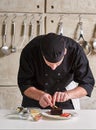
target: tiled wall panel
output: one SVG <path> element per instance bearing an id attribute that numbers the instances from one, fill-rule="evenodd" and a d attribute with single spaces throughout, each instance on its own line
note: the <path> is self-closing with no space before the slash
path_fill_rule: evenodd
<path id="1" fill-rule="evenodd" d="M 29 13 L 36 12 L 44 12 L 44 0 L 1 0 L 0 3 L 0 11 L 13 12 L 31 12 Z"/>
<path id="2" fill-rule="evenodd" d="M 47 0 L 47 4 L 46 11 L 48 13 L 96 13 L 96 1 L 94 0 Z"/>
<path id="3" fill-rule="evenodd" d="M 5 87 L 0 87 L 0 109 L 3 109 L 1 108 L 6 109 L 14 109 L 14 110 L 19 106 L 21 106 L 22 98 L 19 88 L 17 86 L 13 86 L 9 87 L 7 86 L 3 86 Z"/>

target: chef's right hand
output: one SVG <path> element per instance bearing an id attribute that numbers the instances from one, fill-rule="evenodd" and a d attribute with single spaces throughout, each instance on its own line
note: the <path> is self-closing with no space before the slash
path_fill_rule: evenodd
<path id="1" fill-rule="evenodd" d="M 51 106 L 53 106 L 52 101 L 52 96 L 50 94 L 46 93 L 44 93 L 41 97 L 39 101 L 40 106 L 44 108 L 48 107 L 49 106 L 53 107 Z"/>

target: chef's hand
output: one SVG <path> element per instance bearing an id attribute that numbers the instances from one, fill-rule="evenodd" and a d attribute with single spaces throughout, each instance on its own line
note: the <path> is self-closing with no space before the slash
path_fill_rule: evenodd
<path id="1" fill-rule="evenodd" d="M 55 102 L 64 102 L 70 99 L 70 95 L 69 97 L 67 90 L 66 92 L 55 92 L 55 94 L 53 96 L 53 105 L 55 105 Z"/>
<path id="2" fill-rule="evenodd" d="M 52 107 L 53 106 L 52 101 L 52 96 L 50 94 L 46 93 L 44 93 L 41 97 L 39 101 L 40 106 L 42 106 L 44 108 L 50 106 Z"/>

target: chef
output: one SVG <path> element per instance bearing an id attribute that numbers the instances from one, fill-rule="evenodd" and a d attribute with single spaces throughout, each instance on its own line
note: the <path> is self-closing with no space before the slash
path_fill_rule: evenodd
<path id="1" fill-rule="evenodd" d="M 80 98 L 84 96 L 91 96 L 91 93 L 93 89 L 94 83 L 94 78 L 91 71 L 88 60 L 81 46 L 72 39 L 61 35 L 58 35 L 54 33 L 47 33 L 49 34 L 41 35 L 36 37 L 25 46 L 21 53 L 20 60 L 19 70 L 18 73 L 18 85 L 22 94 L 23 97 L 22 104 L 23 107 L 30 107 L 49 108 L 53 107 L 55 105 L 64 109 L 75 109 L 75 106 L 72 100 Z M 76 82 L 78 86 L 72 87 L 72 86 L 72 82 Z"/>

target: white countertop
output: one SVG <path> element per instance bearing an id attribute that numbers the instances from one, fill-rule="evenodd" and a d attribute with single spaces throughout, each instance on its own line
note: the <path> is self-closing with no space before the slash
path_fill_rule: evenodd
<path id="1" fill-rule="evenodd" d="M 78 113 L 78 116 L 74 117 L 70 118 L 72 119 L 65 120 L 61 120 L 47 119 L 42 119 L 38 121 L 21 120 L 20 118 L 20 120 L 12 119 L 7 119 L 5 115 L 11 112 L 10 110 L 2 110 L 1 108 L 0 113 L 0 130 L 11 129 L 9 130 L 17 129 L 30 130 L 28 129 L 35 130 L 35 129 L 42 130 L 52 130 L 52 129 L 56 130 L 56 129 L 60 130 L 64 129 L 63 130 L 75 129 L 74 130 L 84 129 L 83 130 L 85 129 L 90 130 L 94 129 L 96 130 L 96 110 L 84 110 L 74 111 Z M 69 113 L 69 110 L 68 111 Z"/>

